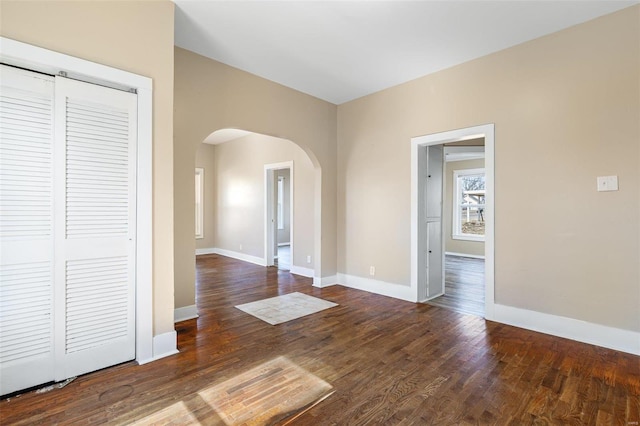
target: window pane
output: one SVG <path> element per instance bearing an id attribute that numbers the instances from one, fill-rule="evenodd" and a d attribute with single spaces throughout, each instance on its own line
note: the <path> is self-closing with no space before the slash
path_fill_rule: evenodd
<path id="1" fill-rule="evenodd" d="M 277 183 L 277 192 L 278 190 L 277 199 L 277 227 L 280 231 L 284 229 L 284 207 L 283 203 L 284 199 L 284 177 L 279 175 Z"/>
<path id="2" fill-rule="evenodd" d="M 480 206 L 471 204 L 465 204 L 460 207 L 460 216 L 461 234 L 484 235 L 485 233 L 484 210 L 484 206 Z"/>
<path id="3" fill-rule="evenodd" d="M 485 233 L 485 215 L 486 189 L 484 168 L 476 169 L 464 169 L 454 171 L 454 195 L 453 222 L 452 237 L 456 238 L 474 240 L 483 240 Z"/>
<path id="4" fill-rule="evenodd" d="M 204 170 L 201 168 L 196 168 L 195 173 L 195 233 L 196 239 L 204 238 L 203 231 L 203 188 L 203 176 Z"/>
<path id="5" fill-rule="evenodd" d="M 485 190 L 485 177 L 483 173 L 479 175 L 468 175 L 460 177 L 462 183 L 462 187 L 463 191 L 474 191 Z"/>

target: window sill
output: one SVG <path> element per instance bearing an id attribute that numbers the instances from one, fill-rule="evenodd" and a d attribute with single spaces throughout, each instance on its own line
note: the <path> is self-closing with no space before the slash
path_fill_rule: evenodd
<path id="1" fill-rule="evenodd" d="M 455 240 L 471 241 L 478 242 L 484 242 L 485 240 L 485 236 L 480 236 L 469 234 L 456 234 L 451 236 L 451 238 Z"/>

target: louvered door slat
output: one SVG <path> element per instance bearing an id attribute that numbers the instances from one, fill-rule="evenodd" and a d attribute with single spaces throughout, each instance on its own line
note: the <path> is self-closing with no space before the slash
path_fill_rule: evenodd
<path id="1" fill-rule="evenodd" d="M 106 146 L 104 145 L 99 148 L 86 144 L 78 143 L 76 146 L 68 148 L 68 151 L 75 151 L 84 153 L 86 155 L 91 155 L 98 156 L 111 159 L 121 160 L 122 155 L 127 155 L 128 153 L 126 147 L 110 146 Z"/>
<path id="2" fill-rule="evenodd" d="M 72 314 L 67 317 L 69 320 L 78 321 L 85 321 L 89 323 L 95 321 L 111 321 L 122 316 L 122 312 L 113 309 L 109 304 L 104 306 L 95 306 L 90 310 L 86 309 L 82 310 L 77 310 Z"/>
<path id="3" fill-rule="evenodd" d="M 50 319 L 39 321 L 30 321 L 19 324 L 7 325 L 2 324 L 2 329 L 0 333 L 3 339 L 17 339 L 24 336 L 23 329 L 27 327 L 33 332 L 40 333 L 45 333 L 50 332 Z"/>
<path id="4" fill-rule="evenodd" d="M 96 134 L 78 131 L 69 130 L 68 136 L 76 139 L 78 144 L 79 145 L 83 144 L 88 145 L 100 146 L 101 145 L 109 146 L 118 148 L 119 147 L 128 146 L 122 143 L 122 137 L 118 136 L 112 136 L 105 134 Z"/>
<path id="5" fill-rule="evenodd" d="M 126 280 L 127 276 L 127 265 L 125 264 L 121 266 L 105 266 L 102 268 L 97 269 L 93 268 L 82 271 L 78 270 L 68 270 L 67 275 L 67 282 L 81 288 L 84 285 L 96 285 L 101 282 L 109 282 L 115 279 L 118 280 Z"/>

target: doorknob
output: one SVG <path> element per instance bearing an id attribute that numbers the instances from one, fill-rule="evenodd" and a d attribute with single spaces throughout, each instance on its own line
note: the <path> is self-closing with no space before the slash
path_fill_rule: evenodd
<path id="1" fill-rule="evenodd" d="M 432 253 L 432 251 L 430 250 L 428 250 L 428 253 Z"/>

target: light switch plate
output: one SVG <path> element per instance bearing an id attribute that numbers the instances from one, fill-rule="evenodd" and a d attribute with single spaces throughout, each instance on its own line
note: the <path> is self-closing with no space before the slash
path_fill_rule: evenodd
<path id="1" fill-rule="evenodd" d="M 599 192 L 608 191 L 618 191 L 618 176 L 601 176 L 597 178 L 597 189 Z"/>

